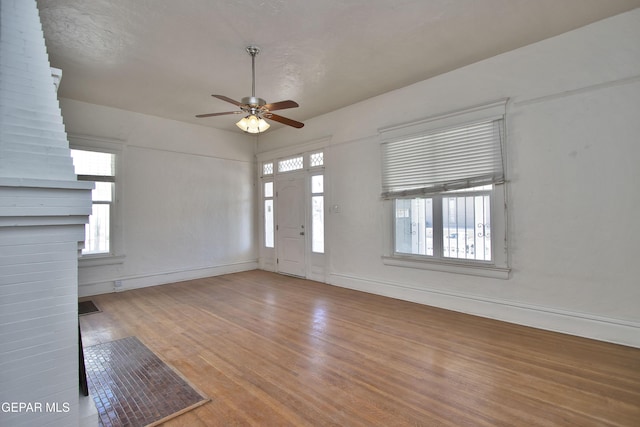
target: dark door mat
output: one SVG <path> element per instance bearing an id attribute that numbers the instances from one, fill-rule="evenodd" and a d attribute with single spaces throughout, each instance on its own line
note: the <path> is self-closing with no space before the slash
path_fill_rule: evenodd
<path id="1" fill-rule="evenodd" d="M 82 301 L 78 303 L 78 311 L 79 315 L 84 315 L 88 314 L 97 313 L 101 311 L 94 303 L 93 301 L 89 300 L 87 301 Z"/>
<path id="2" fill-rule="evenodd" d="M 205 403 L 209 400 L 193 387 L 175 371 L 160 359 L 134 336 L 84 348 L 86 369 L 89 389 L 97 409 L 101 426 L 141 426 L 156 425 Z"/>

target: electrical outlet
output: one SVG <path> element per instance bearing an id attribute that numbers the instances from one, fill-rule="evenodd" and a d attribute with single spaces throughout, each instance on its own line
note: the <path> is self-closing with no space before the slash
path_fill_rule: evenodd
<path id="1" fill-rule="evenodd" d="M 123 286 L 122 281 L 123 280 L 115 280 L 114 282 L 115 288 L 121 288 Z"/>

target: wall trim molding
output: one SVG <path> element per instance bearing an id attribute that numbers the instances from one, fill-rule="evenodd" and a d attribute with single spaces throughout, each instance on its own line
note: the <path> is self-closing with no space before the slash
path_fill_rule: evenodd
<path id="1" fill-rule="evenodd" d="M 608 342 L 640 348 L 640 321 L 627 320 L 520 302 L 428 288 L 405 284 L 335 273 L 329 275 L 329 284 L 356 290 L 427 305 L 526 326 Z"/>
<path id="2" fill-rule="evenodd" d="M 218 266 L 201 267 L 160 272 L 149 274 L 134 275 L 118 277 L 111 280 L 95 282 L 87 282 L 79 284 L 79 297 L 118 292 L 141 288 L 210 277 L 239 272 L 254 270 L 258 268 L 258 264 L 257 260 L 249 260 L 240 262 L 217 265 Z M 120 282 L 121 286 L 116 287 L 116 281 Z"/>
<path id="3" fill-rule="evenodd" d="M 637 75 L 628 77 L 612 80 L 580 87 L 564 91 L 551 93 L 548 94 L 516 101 L 513 104 L 514 107 L 522 107 L 530 105 L 568 97 L 585 93 L 593 92 L 594 91 L 632 84 L 640 82 L 640 75 Z"/>
<path id="4" fill-rule="evenodd" d="M 255 156 L 258 162 L 285 157 L 292 156 L 310 151 L 323 149 L 330 145 L 332 136 L 324 136 L 319 138 L 297 144 L 256 153 Z"/>

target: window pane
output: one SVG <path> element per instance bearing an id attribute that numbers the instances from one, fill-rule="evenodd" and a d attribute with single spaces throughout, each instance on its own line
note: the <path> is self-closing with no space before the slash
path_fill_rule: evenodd
<path id="1" fill-rule="evenodd" d="M 274 248 L 274 223 L 273 200 L 271 199 L 264 201 L 264 208 L 265 222 L 264 226 L 265 232 L 265 246 L 269 248 Z"/>
<path id="2" fill-rule="evenodd" d="M 109 253 L 110 231 L 110 204 L 93 204 L 92 209 L 92 213 L 89 218 L 89 222 L 85 227 L 85 246 L 81 253 L 88 254 Z"/>
<path id="3" fill-rule="evenodd" d="M 282 160 L 278 162 L 278 172 L 285 172 L 303 169 L 303 156 Z"/>
<path id="4" fill-rule="evenodd" d="M 313 194 L 323 193 L 323 175 L 316 175 L 311 177 L 311 190 Z"/>
<path id="5" fill-rule="evenodd" d="M 92 201 L 97 202 L 111 202 L 113 195 L 113 188 L 114 184 L 110 182 L 95 182 L 95 187 L 92 191 Z"/>
<path id="6" fill-rule="evenodd" d="M 98 152 L 72 149 L 71 152 L 75 169 L 75 173 L 79 175 L 115 176 L 115 155 L 110 153 Z"/>
<path id="7" fill-rule="evenodd" d="M 267 182 L 265 183 L 264 184 L 264 197 L 273 197 L 273 182 Z"/>
<path id="8" fill-rule="evenodd" d="M 323 164 L 323 152 L 318 152 L 320 153 L 315 153 L 311 154 L 309 159 L 310 163 L 310 167 L 315 167 L 324 165 Z"/>
<path id="9" fill-rule="evenodd" d="M 451 258 L 464 259 L 470 259 L 490 261 L 492 256 L 491 249 L 490 218 L 490 195 L 481 195 L 477 196 L 457 197 L 443 197 L 443 256 Z"/>
<path id="10" fill-rule="evenodd" d="M 432 199 L 417 198 L 419 199 L 397 199 L 395 202 L 395 252 L 407 254 L 433 256 L 433 206 Z"/>
<path id="11" fill-rule="evenodd" d="M 267 163 L 264 163 L 263 166 L 263 175 L 272 175 L 273 173 L 273 163 L 271 162 Z"/>
<path id="12" fill-rule="evenodd" d="M 324 196 L 312 196 L 312 251 L 318 253 L 324 253 Z"/>

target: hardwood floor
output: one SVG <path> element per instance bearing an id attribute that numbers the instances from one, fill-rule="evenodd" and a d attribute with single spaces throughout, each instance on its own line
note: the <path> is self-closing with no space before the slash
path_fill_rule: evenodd
<path id="1" fill-rule="evenodd" d="M 84 346 L 134 335 L 211 398 L 210 402 L 165 424 L 169 426 L 631 426 L 640 426 L 640 350 L 490 320 L 261 271 L 253 271 L 92 297 L 102 312 L 81 317 Z"/>

